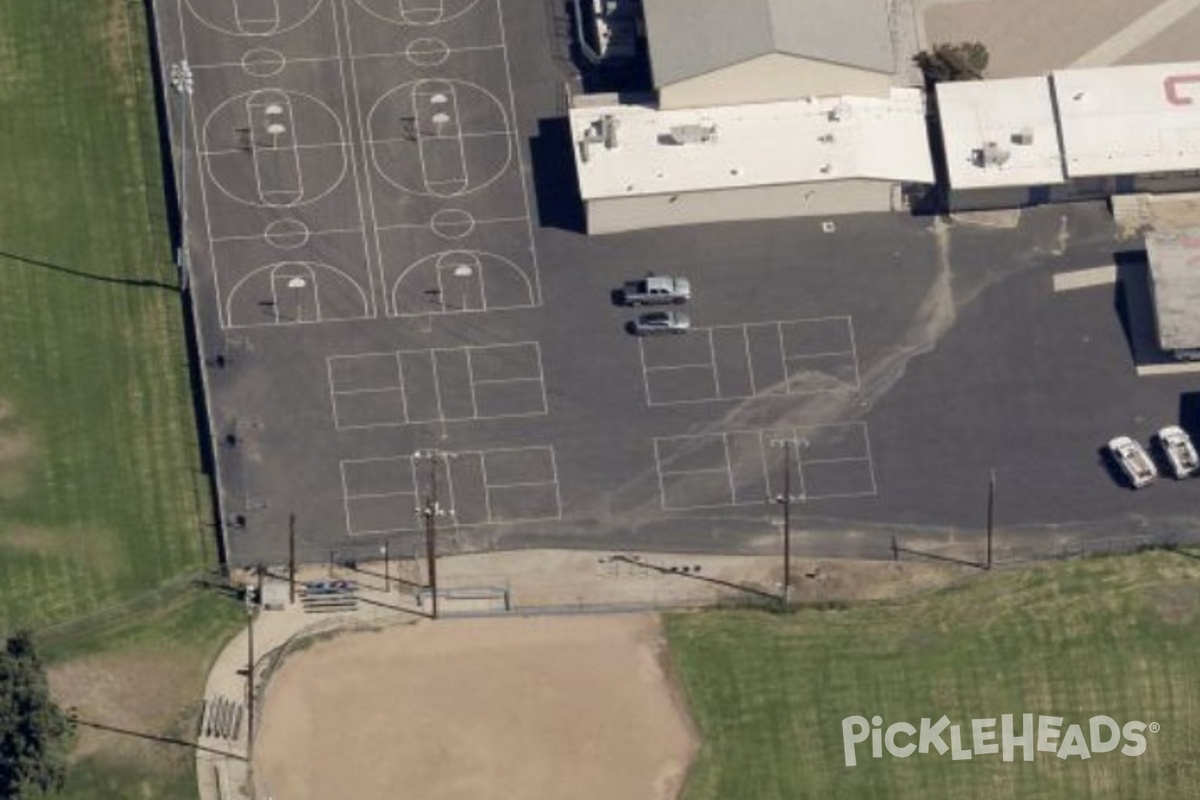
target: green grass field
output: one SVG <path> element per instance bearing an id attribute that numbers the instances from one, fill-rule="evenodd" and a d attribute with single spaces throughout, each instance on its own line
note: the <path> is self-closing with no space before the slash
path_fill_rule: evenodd
<path id="1" fill-rule="evenodd" d="M 666 627 L 673 661 L 704 739 L 684 800 L 832 800 L 947 800 L 954 798 L 1045 800 L 1200 797 L 1200 679 L 1200 561 L 1191 555 L 1157 552 L 1132 557 L 1093 559 L 984 576 L 960 588 L 923 595 L 908 601 L 831 611 L 806 610 L 786 615 L 748 611 L 724 611 L 670 616 Z M 840 721 L 852 714 L 920 724 L 920 718 L 946 716 L 964 725 L 964 738 L 970 740 L 970 720 L 1009 714 L 1057 715 L 1084 725 L 1093 714 L 1162 725 L 1139 758 L 1110 753 L 1061 762 L 1053 753 L 1037 752 L 1034 763 L 1006 762 L 992 755 L 952 762 L 950 755 L 871 758 L 869 744 L 859 745 L 858 766 L 845 767 Z"/>
<path id="2" fill-rule="evenodd" d="M 179 295 L 168 287 L 174 283 L 153 114 L 146 23 L 141 2 L 121 0 L 0 0 L 0 262 L 0 628 L 41 625 L 83 614 L 150 589 L 172 576 L 212 564 L 211 532 L 203 524 L 204 493 L 191 408 Z"/>
<path id="3" fill-rule="evenodd" d="M 117 611 L 44 632 L 38 639 L 60 697 L 75 698 L 82 718 L 145 734 L 193 742 L 199 723 L 203 687 L 210 667 L 226 641 L 246 624 L 241 601 L 176 582 Z M 132 796 L 165 800 L 194 800 L 196 796 L 195 754 L 188 746 L 84 728 L 61 800 L 129 800 Z"/>

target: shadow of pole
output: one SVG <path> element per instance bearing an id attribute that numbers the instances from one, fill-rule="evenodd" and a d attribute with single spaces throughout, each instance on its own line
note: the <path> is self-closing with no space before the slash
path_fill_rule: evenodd
<path id="1" fill-rule="evenodd" d="M 915 550 L 900 546 L 894 546 L 893 549 L 894 554 L 905 554 L 940 562 L 972 567 L 983 570 L 988 568 L 986 564 L 981 562 L 962 559 Z"/>
<path id="2" fill-rule="evenodd" d="M 774 601 L 778 601 L 778 595 L 752 586 L 689 572 L 682 572 L 676 569 L 648 563 L 623 555 L 615 555 L 610 558 L 611 561 L 628 564 L 667 575 L 698 581 L 736 590 Z"/>
<path id="3" fill-rule="evenodd" d="M 154 742 L 179 746 L 239 760 L 246 761 L 246 756 L 203 746 L 198 743 L 176 738 L 127 729 L 83 719 L 73 715 L 70 719 L 71 724 Z"/>
<path id="4" fill-rule="evenodd" d="M 173 292 L 179 292 L 178 286 L 147 278 L 122 278 L 100 275 L 7 251 L 0 250 L 0 258 L 40 268 L 70 276 L 104 283 L 142 288 L 150 288 L 166 290 Z"/>

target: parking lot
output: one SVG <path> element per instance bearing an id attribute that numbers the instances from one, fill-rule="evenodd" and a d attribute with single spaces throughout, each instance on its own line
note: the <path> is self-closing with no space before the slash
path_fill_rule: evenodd
<path id="1" fill-rule="evenodd" d="M 164 63 L 188 60 L 196 79 L 175 143 L 188 125 L 184 175 L 196 303 L 232 561 L 283 560 L 293 515 L 303 557 L 419 548 L 422 500 L 436 483 L 448 548 L 563 546 L 737 551 L 776 541 L 784 453 L 794 453 L 792 495 L 806 547 L 826 553 L 883 553 L 890 533 L 908 531 L 949 541 L 978 535 L 986 520 L 989 481 L 995 481 L 995 518 L 1012 539 L 1107 534 L 1156 526 L 1189 526 L 1200 483 L 1161 484 L 1136 494 L 1117 485 L 1097 449 L 1117 432 L 1141 438 L 1177 419 L 1188 375 L 1137 376 L 1113 286 L 1054 293 L 1055 273 L 1110 264 L 1118 250 L 1105 209 L 1093 205 L 1026 213 L 1016 230 L 940 226 L 929 219 L 883 216 L 823 220 L 788 220 L 589 238 L 572 229 L 570 144 L 557 138 L 562 72 L 541 5 L 464 0 L 411 8 L 372 0 L 307 0 L 249 17 L 251 5 L 159 0 L 158 17 Z M 633 313 L 610 300 L 621 281 L 652 271 L 690 277 L 692 329 L 687 335 L 638 340 L 623 329 Z M 436 466 L 414 454 L 432 447 L 451 455 Z"/>

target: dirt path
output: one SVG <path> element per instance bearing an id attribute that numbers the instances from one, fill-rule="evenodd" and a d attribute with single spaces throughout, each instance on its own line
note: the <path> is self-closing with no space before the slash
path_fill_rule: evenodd
<path id="1" fill-rule="evenodd" d="M 271 680 L 255 758 L 256 778 L 265 795 L 300 800 L 346 797 L 366 800 L 418 795 L 426 800 L 476 800 L 490 797 L 529 800 L 664 800 L 675 797 L 696 745 L 678 697 L 661 665 L 662 645 L 656 616 L 641 614 L 597 617 L 545 617 L 423 622 L 372 633 L 344 635 L 291 657 Z"/>

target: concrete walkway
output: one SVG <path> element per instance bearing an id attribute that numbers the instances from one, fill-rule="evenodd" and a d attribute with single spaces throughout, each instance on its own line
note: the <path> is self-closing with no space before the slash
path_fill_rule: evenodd
<path id="1" fill-rule="evenodd" d="M 267 800 L 271 796 L 260 786 L 254 787 L 248 759 L 250 731 L 248 685 L 245 675 L 249 656 L 248 631 L 244 630 L 225 647 L 210 671 L 204 692 L 204 709 L 197 751 L 197 779 L 200 800 Z M 290 641 L 332 630 L 393 624 L 423 618 L 412 596 L 383 591 L 382 580 L 376 586 L 360 580 L 359 601 L 354 611 L 319 614 L 307 613 L 299 601 L 282 610 L 257 612 L 254 623 L 254 642 L 258 703 L 264 690 L 263 671 L 270 666 L 279 650 Z M 324 571 L 306 571 L 305 579 L 321 579 L 328 576 Z"/>
<path id="2" fill-rule="evenodd" d="M 447 618 L 503 612 L 508 601 L 516 613 L 555 613 L 661 609 L 711 603 L 725 597 L 755 595 L 769 600 L 780 565 L 778 556 L 693 556 L 642 554 L 627 561 L 608 553 L 581 551 L 528 551 L 453 556 L 439 560 L 440 613 Z M 377 628 L 398 623 L 453 624 L 451 620 L 430 623 L 427 596 L 422 595 L 414 566 L 398 577 L 393 564 L 385 588 L 383 564 L 361 564 L 354 567 L 306 567 L 297 578 L 298 600 L 281 610 L 259 610 L 253 624 L 258 706 L 282 648 L 311 636 L 338 630 Z M 250 708 L 245 673 L 249 657 L 248 632 L 244 630 L 223 649 L 210 672 L 204 691 L 205 708 L 197 750 L 197 779 L 200 800 L 280 800 L 251 773 L 249 756 Z M 359 586 L 354 611 L 314 613 L 305 609 L 299 590 L 307 580 L 353 579 Z M 815 569 L 797 559 L 795 569 L 798 582 Z"/>
<path id="3" fill-rule="evenodd" d="M 1100 44 L 1070 64 L 1069 68 L 1082 68 L 1112 66 L 1125 56 L 1162 34 L 1200 7 L 1200 0 L 1167 0 L 1145 14 L 1121 31 Z"/>

